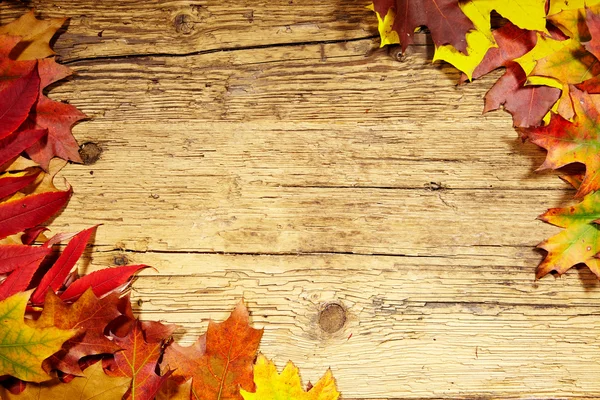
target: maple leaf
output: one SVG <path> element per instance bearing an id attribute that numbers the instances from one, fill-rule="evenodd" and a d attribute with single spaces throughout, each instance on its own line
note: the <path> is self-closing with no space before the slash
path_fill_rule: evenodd
<path id="1" fill-rule="evenodd" d="M 512 63 L 508 65 L 505 73 L 485 95 L 485 100 L 484 113 L 490 111 L 499 109 L 501 106 L 513 116 L 513 125 L 516 127 L 534 127 L 540 125 L 544 117 L 559 98 L 561 91 L 553 87 L 533 85 L 526 85 L 527 77 L 521 67 L 516 63 Z"/>
<path id="2" fill-rule="evenodd" d="M 24 322 L 24 315 L 30 292 L 20 292 L 0 302 L 0 347 L 0 375 L 10 375 L 22 380 L 33 382 L 40 382 L 50 378 L 42 369 L 42 361 L 60 349 L 63 343 L 72 337 L 76 332 L 71 330 L 64 330 L 52 327 L 38 328 L 34 323 L 32 327 Z"/>
<path id="3" fill-rule="evenodd" d="M 241 394 L 244 400 L 261 400 L 265 399 L 274 400 L 337 400 L 340 394 L 337 390 L 334 378 L 330 370 L 313 386 L 306 392 L 302 387 L 298 369 L 291 361 L 287 363 L 281 374 L 278 375 L 276 365 L 261 354 L 260 353 L 254 367 L 254 381 L 256 385 L 256 391 L 252 393 L 241 389 Z"/>
<path id="4" fill-rule="evenodd" d="M 599 127 L 600 121 L 600 95 L 591 95 L 573 88 L 571 93 L 576 114 L 575 119 L 571 122 L 558 115 L 553 115 L 549 125 L 540 127 L 520 130 L 521 136 L 548 151 L 545 161 L 538 170 L 551 169 L 556 169 L 572 163 L 583 163 L 586 167 L 585 176 L 576 194 L 575 198 L 580 198 L 593 191 L 600 189 L 600 131 Z"/>
<path id="5" fill-rule="evenodd" d="M 450 44 L 461 52 L 466 52 L 467 46 L 465 37 L 468 31 L 474 28 L 473 24 L 460 9 L 458 0 L 374 0 L 374 10 L 381 16 L 387 16 L 390 12 L 394 14 L 392 29 L 397 33 L 404 52 L 409 44 L 414 43 L 414 31 L 421 26 L 427 26 L 434 42 L 438 47 L 446 44 Z"/>
<path id="6" fill-rule="evenodd" d="M 104 364 L 108 374 L 112 376 L 121 376 L 131 378 L 131 385 L 127 397 L 136 400 L 144 400 L 153 398 L 158 392 L 167 379 L 170 374 L 170 371 L 160 376 L 156 374 L 157 364 L 162 353 L 163 341 L 151 342 L 146 341 L 141 324 L 135 323 L 128 335 L 123 338 L 118 337 L 114 337 L 114 342 L 124 350 L 117 352 L 114 356 L 114 360 L 109 361 Z"/>
<path id="7" fill-rule="evenodd" d="M 38 20 L 32 10 L 11 23 L 0 27 L 0 34 L 21 37 L 19 42 L 10 53 L 11 58 L 19 60 L 31 60 L 44 58 L 55 54 L 50 45 L 50 41 L 57 31 L 63 26 L 67 19 L 65 18 L 56 18 L 45 20 Z"/>
<path id="8" fill-rule="evenodd" d="M 87 400 L 112 400 L 121 399 L 127 390 L 129 383 L 129 379 L 124 377 L 110 377 L 104 373 L 101 362 L 98 362 L 85 369 L 82 377 L 76 377 L 66 384 L 57 379 L 39 384 L 28 384 L 25 389 L 21 394 L 16 395 L 3 388 L 0 388 L 0 398 L 7 400 L 36 400 L 51 399 L 64 400 L 68 399 Z"/>
<path id="9" fill-rule="evenodd" d="M 221 323 L 210 322 L 205 336 L 200 337 L 194 345 L 186 348 L 173 344 L 166 348 L 162 368 L 176 369 L 173 373 L 173 378 L 180 382 L 186 381 L 192 378 L 192 398 L 199 399 L 241 399 L 240 388 L 250 391 L 254 389 L 252 366 L 263 331 L 255 329 L 249 326 L 249 314 L 244 304 L 240 302 L 227 320 Z"/>
<path id="10" fill-rule="evenodd" d="M 120 315 L 117 306 L 119 295 L 114 293 L 99 300 L 90 289 L 85 292 L 77 301 L 71 304 L 66 304 L 52 291 L 48 291 L 46 295 L 42 313 L 35 323 L 37 327 L 55 327 L 61 329 L 76 329 L 78 333 L 63 344 L 61 349 L 44 363 L 47 370 L 57 369 L 70 374 L 78 375 L 82 372 L 77 361 L 86 356 L 104 354 L 111 354 L 120 349 L 119 345 L 104 335 L 104 330 L 109 323 Z"/>
<path id="11" fill-rule="evenodd" d="M 40 78 L 37 69 L 34 65 L 30 72 L 13 81 L 0 92 L 0 139 L 4 138 L 17 129 L 27 118 L 31 108 L 38 98 L 40 85 Z"/>
<path id="12" fill-rule="evenodd" d="M 538 267 L 536 273 L 537 280 L 552 271 L 562 274 L 572 267 L 578 264 L 586 264 L 595 275 L 600 277 L 600 259 L 595 257 L 600 251 L 600 229 L 597 224 L 600 220 L 600 191 L 586 195 L 581 202 L 574 206 L 562 208 L 554 208 L 541 215 L 539 219 L 565 229 L 556 235 L 538 245 L 538 247 L 548 252 Z"/>
<path id="13" fill-rule="evenodd" d="M 72 105 L 52 100 L 43 94 L 43 88 L 72 74 L 72 70 L 56 63 L 54 59 L 47 59 L 39 61 L 40 88 L 39 100 L 24 126 L 30 129 L 47 129 L 48 135 L 35 143 L 27 149 L 27 154 L 46 170 L 50 161 L 55 155 L 63 159 L 81 163 L 82 161 L 78 151 L 79 147 L 71 132 L 73 125 L 88 117 Z"/>
<path id="14" fill-rule="evenodd" d="M 155 400 L 189 400 L 191 395 L 191 381 L 186 382 L 182 384 L 178 384 L 174 379 L 168 379 L 166 383 L 162 387 L 157 395 Z"/>

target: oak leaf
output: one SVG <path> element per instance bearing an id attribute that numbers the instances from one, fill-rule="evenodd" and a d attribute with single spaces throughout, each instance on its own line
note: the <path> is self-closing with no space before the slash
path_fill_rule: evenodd
<path id="1" fill-rule="evenodd" d="M 30 292 L 20 292 L 0 302 L 0 375 L 9 375 L 25 381 L 40 382 L 50 378 L 42 368 L 42 361 L 59 350 L 64 342 L 72 337 L 76 332 L 72 330 L 64 330 L 53 327 L 40 328 L 34 323 L 32 327 L 24 322 L 24 315 Z"/>
<path id="2" fill-rule="evenodd" d="M 101 362 L 97 362 L 84 370 L 83 376 L 76 377 L 66 384 L 57 379 L 39 384 L 28 384 L 23 392 L 18 395 L 13 394 L 4 388 L 0 388 L 0 395 L 2 399 L 9 400 L 43 400 L 48 399 L 65 400 L 69 399 L 86 400 L 114 400 L 121 399 L 127 390 L 129 383 L 129 379 L 124 377 L 110 377 L 104 373 Z"/>
<path id="3" fill-rule="evenodd" d="M 161 368 L 174 370 L 172 378 L 182 383 L 192 378 L 192 399 L 213 399 L 220 400 L 241 399 L 240 388 L 249 391 L 254 391 L 253 374 L 253 363 L 263 331 L 255 329 L 249 326 L 249 314 L 243 303 L 239 303 L 228 319 L 221 323 L 210 322 L 205 336 L 200 337 L 196 343 L 190 347 L 184 347 L 172 344 L 166 349 Z"/>
<path id="4" fill-rule="evenodd" d="M 254 381 L 256 385 L 256 391 L 252 393 L 241 389 L 241 394 L 244 400 L 261 400 L 265 399 L 274 400 L 337 400 L 341 394 L 337 391 L 334 377 L 329 369 L 320 380 L 307 391 L 302 388 L 298 369 L 292 362 L 288 362 L 281 374 L 278 374 L 275 364 L 260 354 L 254 367 Z"/>

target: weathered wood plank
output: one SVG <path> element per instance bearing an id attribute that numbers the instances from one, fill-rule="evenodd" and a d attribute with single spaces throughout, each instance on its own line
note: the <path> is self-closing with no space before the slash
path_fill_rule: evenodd
<path id="1" fill-rule="evenodd" d="M 262 350 L 282 366 L 289 357 L 302 368 L 304 381 L 314 381 L 331 365 L 345 397 L 443 398 L 599 397 L 599 282 L 586 269 L 574 270 L 561 279 L 533 280 L 533 269 L 541 258 L 532 246 L 558 229 L 533 220 L 544 209 L 564 203 L 573 194 L 554 176 L 532 174 L 545 155 L 532 146 L 519 144 L 506 113 L 481 114 L 482 96 L 494 77 L 456 88 L 457 73 L 450 67 L 430 64 L 431 48 L 418 47 L 400 63 L 376 46 L 375 27 L 362 2 L 237 2 L 230 4 L 214 1 L 33 1 L 29 2 L 44 16 L 72 16 L 71 25 L 55 44 L 62 59 L 70 61 L 79 76 L 52 89 L 51 97 L 68 100 L 94 118 L 74 129 L 78 140 L 99 145 L 104 151 L 95 165 L 68 167 L 63 174 L 76 189 L 72 202 L 50 227 L 55 231 L 74 230 L 105 222 L 80 268 L 88 272 L 115 263 L 149 263 L 159 271 L 145 270 L 134 285 L 133 297 L 143 318 L 166 320 L 184 325 L 177 337 L 186 343 L 205 330 L 209 318 L 222 320 L 243 295 L 257 325 L 266 327 Z M 336 301 L 346 308 L 348 320 L 340 331 L 328 334 L 320 329 L 317 317 L 324 304 Z M 0 6 L 2 23 L 25 9 L 19 1 Z M 309 43 L 349 40 L 345 43 Z"/>
<path id="2" fill-rule="evenodd" d="M 60 38 L 55 47 L 63 60 L 69 60 L 94 57 L 108 57 L 145 54 L 186 54 L 195 52 L 292 43 L 336 41 L 376 36 L 377 32 L 372 13 L 364 7 L 370 2 L 361 0 L 323 2 L 315 0 L 292 1 L 280 0 L 257 3 L 251 0 L 245 0 L 226 3 L 217 0 L 189 1 L 176 1 L 154 0 L 147 1 L 89 0 L 57 0 L 50 3 L 43 0 L 35 0 L 26 2 L 12 1 L 2 7 L 0 23 L 5 23 L 17 17 L 28 9 L 34 8 L 44 17 L 70 17 L 68 29 Z"/>
<path id="3" fill-rule="evenodd" d="M 392 257 L 344 255 L 263 256 L 186 254 L 124 253 L 131 263 L 145 262 L 157 266 L 158 273 L 147 269 L 135 283 L 132 295 L 144 317 L 164 319 L 185 326 L 178 340 L 187 343 L 205 330 L 209 317 L 221 321 L 242 296 L 251 310 L 254 325 L 266 328 L 261 350 L 278 361 L 280 367 L 290 358 L 298 364 L 305 380 L 315 382 L 327 367 L 331 367 L 346 397 L 456 397 L 465 396 L 498 398 L 505 396 L 552 398 L 568 396 L 600 396 L 598 381 L 600 340 L 600 294 L 597 279 L 586 270 L 570 273 L 561 279 L 545 279 L 535 283 L 530 266 L 535 260 L 533 252 L 500 247 L 498 256 Z M 336 333 L 325 333 L 319 326 L 319 311 L 332 301 L 346 308 L 347 323 Z M 99 250 L 93 254 L 92 268 L 106 264 L 122 253 Z"/>

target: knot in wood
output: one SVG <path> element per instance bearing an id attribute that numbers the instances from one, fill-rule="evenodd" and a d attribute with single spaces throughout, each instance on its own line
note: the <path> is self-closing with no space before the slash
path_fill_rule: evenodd
<path id="1" fill-rule="evenodd" d="M 176 32 L 186 35 L 192 33 L 194 28 L 194 24 L 191 16 L 187 14 L 182 13 L 175 16 L 174 24 Z"/>
<path id="2" fill-rule="evenodd" d="M 327 303 L 320 312 L 318 320 L 319 325 L 322 330 L 328 333 L 334 333 L 340 330 L 344 325 L 346 321 L 346 310 L 340 304 L 336 303 Z"/>
<path id="3" fill-rule="evenodd" d="M 103 150 L 98 144 L 91 142 L 87 142 L 82 145 L 79 150 L 79 154 L 82 160 L 84 165 L 91 165 L 97 162 L 102 154 Z"/>
<path id="4" fill-rule="evenodd" d="M 125 255 L 120 255 L 114 257 L 113 261 L 116 266 L 123 266 L 128 264 L 129 262 L 129 261 Z"/>

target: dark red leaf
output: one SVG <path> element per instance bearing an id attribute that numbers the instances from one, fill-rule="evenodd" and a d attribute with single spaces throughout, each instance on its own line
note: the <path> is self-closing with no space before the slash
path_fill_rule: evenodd
<path id="1" fill-rule="evenodd" d="M 398 33 L 403 51 L 414 42 L 415 29 L 423 26 L 427 26 L 434 42 L 437 47 L 447 44 L 451 44 L 461 52 L 466 53 L 466 33 L 474 27 L 473 23 L 468 19 L 459 7 L 459 0 L 373 0 L 374 8 L 380 14 L 381 18 L 385 17 L 390 9 L 394 9 L 396 14 L 392 29 Z"/>
<path id="2" fill-rule="evenodd" d="M 45 231 L 48 231 L 49 229 L 45 227 L 39 226 L 31 228 L 27 229 L 26 229 L 21 237 L 21 242 L 26 245 L 30 245 L 33 244 L 40 234 Z"/>
<path id="3" fill-rule="evenodd" d="M 77 262 L 83 253 L 90 238 L 96 230 L 97 226 L 95 226 L 79 233 L 72 238 L 58 259 L 50 269 L 44 276 L 32 296 L 31 299 L 32 304 L 42 304 L 49 289 L 55 292 L 61 287 L 73 267 Z"/>
<path id="4" fill-rule="evenodd" d="M 31 130 L 18 131 L 0 140 L 0 166 L 4 165 L 18 156 L 24 151 L 42 138 L 47 133 L 47 129 L 29 129 Z"/>
<path id="5" fill-rule="evenodd" d="M 35 262 L 39 263 L 51 252 L 50 248 L 21 245 L 4 245 L 0 247 L 0 273 L 7 273 Z"/>
<path id="6" fill-rule="evenodd" d="M 12 176 L 8 175 L 0 177 L 0 198 L 3 198 L 9 196 L 26 187 L 33 183 L 41 171 L 38 169 L 32 173 L 21 176 Z"/>
<path id="7" fill-rule="evenodd" d="M 526 74 L 517 63 L 512 63 L 507 66 L 505 74 L 501 77 L 487 93 L 485 99 L 484 113 L 498 109 L 503 105 L 505 110 L 512 114 L 514 126 L 519 127 L 534 127 L 540 125 L 543 118 L 560 97 L 561 90 L 552 87 L 532 85 L 525 85 L 527 78 Z"/>
<path id="8" fill-rule="evenodd" d="M 38 98 L 40 87 L 40 78 L 35 64 L 31 71 L 25 75 L 13 81 L 0 92 L 0 138 L 4 138 L 17 129 L 27 118 L 32 107 Z"/>
<path id="9" fill-rule="evenodd" d="M 83 294 L 87 288 L 91 287 L 95 295 L 99 297 L 117 288 L 128 281 L 136 272 L 148 267 L 147 265 L 132 265 L 126 266 L 103 269 L 84 276 L 71 284 L 59 297 L 64 301 L 71 301 L 75 300 Z"/>
<path id="10" fill-rule="evenodd" d="M 23 198 L 0 203 L 0 239 L 40 224 L 47 220 L 63 208 L 69 199 L 72 193 L 72 188 L 66 191 L 54 192 L 49 192 L 27 196 Z"/>

